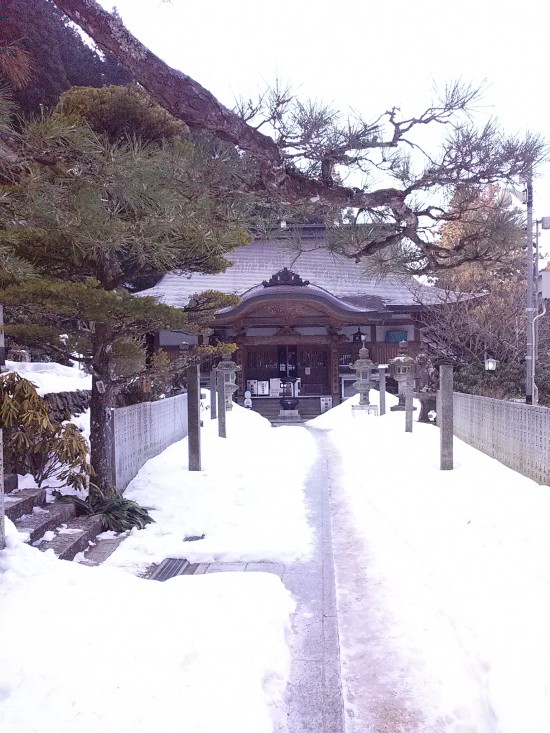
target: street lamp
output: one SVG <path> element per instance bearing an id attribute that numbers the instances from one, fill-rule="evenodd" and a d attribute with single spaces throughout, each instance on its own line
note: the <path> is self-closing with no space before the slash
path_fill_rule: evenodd
<path id="1" fill-rule="evenodd" d="M 493 358 L 489 357 L 486 357 L 484 361 L 484 366 L 486 371 L 494 372 L 496 370 L 497 366 L 497 360 Z"/>

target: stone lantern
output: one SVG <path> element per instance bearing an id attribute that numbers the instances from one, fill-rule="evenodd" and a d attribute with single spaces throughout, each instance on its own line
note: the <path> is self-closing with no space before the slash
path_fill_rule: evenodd
<path id="1" fill-rule="evenodd" d="M 356 380 L 353 385 L 360 395 L 359 405 L 354 406 L 354 409 L 365 410 L 369 412 L 371 407 L 369 399 L 369 391 L 372 385 L 371 373 L 374 366 L 373 362 L 369 357 L 369 352 L 364 343 L 359 351 L 359 358 L 353 364 L 349 364 L 349 368 L 356 371 Z"/>
<path id="2" fill-rule="evenodd" d="M 234 392 L 237 390 L 236 377 L 236 372 L 242 368 L 231 359 L 231 353 L 225 353 L 216 368 L 218 379 L 218 390 L 223 384 L 226 410 L 231 410 L 233 403 L 232 397 Z"/>
<path id="3" fill-rule="evenodd" d="M 396 380 L 398 384 L 398 395 L 399 399 L 398 404 L 391 407 L 391 411 L 405 411 L 405 400 L 407 388 L 410 379 L 411 389 L 412 387 L 412 381 L 415 375 L 415 359 L 408 354 L 408 345 L 407 341 L 400 341 L 398 349 L 398 355 L 393 359 L 389 360 L 390 376 Z"/>

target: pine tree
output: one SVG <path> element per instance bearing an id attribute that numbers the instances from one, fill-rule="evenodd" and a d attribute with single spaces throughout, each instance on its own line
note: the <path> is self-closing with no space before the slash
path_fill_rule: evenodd
<path id="1" fill-rule="evenodd" d="M 4 0 L 0 25 L 0 48 L 9 56 L 7 49 L 24 55 L 30 68 L 27 77 L 28 83 L 14 85 L 13 95 L 18 108 L 27 113 L 39 114 L 42 108 L 53 109 L 61 93 L 73 86 L 91 86 L 98 87 L 108 84 L 118 84 L 128 82 L 128 75 L 110 58 L 102 59 L 94 49 L 87 45 L 66 18 L 50 0 Z M 13 85 L 13 80 L 0 65 L 0 76 Z"/>
<path id="2" fill-rule="evenodd" d="M 143 369 L 143 338 L 149 331 L 204 329 L 215 310 L 230 301 L 214 291 L 198 295 L 186 309 L 175 309 L 129 293 L 125 287 L 132 279 L 174 270 L 193 272 L 218 272 L 226 267 L 225 253 L 249 240 L 243 225 L 246 208 L 237 195 L 242 161 L 230 151 L 216 156 L 181 136 L 161 143 L 143 143 L 134 137 L 114 142 L 58 114 L 27 124 L 22 132 L 20 161 L 12 166 L 13 184 L 4 209 L 4 233 L 11 256 L 33 268 L 31 276 L 0 290 L 0 302 L 12 305 L 14 316 L 6 331 L 47 345 L 53 354 L 83 354 L 93 374 L 91 409 L 91 459 L 99 488 L 107 491 L 112 483 L 111 468 L 112 428 L 110 414 L 119 388 Z"/>

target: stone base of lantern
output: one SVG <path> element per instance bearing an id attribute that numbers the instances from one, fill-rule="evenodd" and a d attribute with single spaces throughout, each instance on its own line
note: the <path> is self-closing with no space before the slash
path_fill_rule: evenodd
<path id="1" fill-rule="evenodd" d="M 405 411 L 406 409 L 405 405 L 398 404 L 391 407 L 390 406 L 390 411 Z M 414 405 L 412 409 L 414 411 L 417 409 Z"/>
<path id="2" fill-rule="evenodd" d="M 374 404 L 368 404 L 363 405 L 359 404 L 360 405 L 352 405 L 352 415 L 354 416 L 357 414 L 373 414 L 378 416 L 378 405 Z"/>
<path id="3" fill-rule="evenodd" d="M 300 421 L 301 417 L 297 409 L 280 409 L 279 414 L 279 419 L 287 421 Z"/>

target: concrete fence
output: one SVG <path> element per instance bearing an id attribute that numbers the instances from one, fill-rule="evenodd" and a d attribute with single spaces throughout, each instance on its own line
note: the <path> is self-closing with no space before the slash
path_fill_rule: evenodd
<path id="1" fill-rule="evenodd" d="M 506 401 L 455 392 L 453 396 L 454 416 L 454 434 L 463 441 L 540 484 L 550 485 L 550 408 Z"/>
<path id="2" fill-rule="evenodd" d="M 187 393 L 162 400 L 138 404 L 113 410 L 114 430 L 114 449 L 113 462 L 117 488 L 123 491 L 147 460 L 157 455 L 170 445 L 186 436 L 188 432 L 187 413 Z"/>

